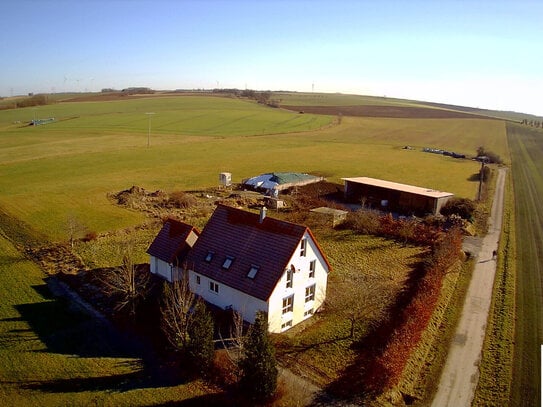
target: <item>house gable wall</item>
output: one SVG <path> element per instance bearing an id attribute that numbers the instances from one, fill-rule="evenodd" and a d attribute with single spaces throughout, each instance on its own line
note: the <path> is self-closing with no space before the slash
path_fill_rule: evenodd
<path id="1" fill-rule="evenodd" d="M 287 270 L 292 264 L 295 270 L 293 274 L 292 287 L 287 287 L 287 271 L 286 269 L 271 295 L 269 301 L 269 312 L 268 317 L 269 331 L 274 333 L 283 331 L 291 327 L 283 325 L 291 321 L 293 326 L 308 318 L 322 306 L 326 296 L 327 279 L 329 270 L 316 244 L 307 231 L 303 237 L 307 242 L 305 256 L 301 256 L 301 241 L 298 245 L 293 255 L 288 264 Z M 293 311 L 283 314 L 283 299 L 293 295 Z M 306 303 L 306 288 L 315 284 L 315 299 Z M 309 277 L 311 261 L 315 261 L 315 270 L 313 279 Z M 312 310 L 312 313 L 306 313 Z"/>

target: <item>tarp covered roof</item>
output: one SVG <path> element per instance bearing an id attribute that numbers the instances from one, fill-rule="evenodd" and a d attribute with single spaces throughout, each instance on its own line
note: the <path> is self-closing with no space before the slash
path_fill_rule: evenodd
<path id="1" fill-rule="evenodd" d="M 248 185 L 254 188 L 269 189 L 281 189 L 282 184 L 291 186 L 296 184 L 303 185 L 321 180 L 323 178 L 303 173 L 287 172 L 276 172 L 274 173 L 268 173 L 250 178 L 244 181 L 243 184 Z"/>

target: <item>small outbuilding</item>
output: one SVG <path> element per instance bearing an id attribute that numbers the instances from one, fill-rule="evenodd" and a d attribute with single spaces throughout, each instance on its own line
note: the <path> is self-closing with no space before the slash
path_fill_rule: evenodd
<path id="1" fill-rule="evenodd" d="M 454 196 L 452 193 L 439 191 L 432 189 L 420 187 L 366 177 L 357 177 L 353 178 L 343 178 L 344 182 L 344 192 L 346 201 L 353 203 L 363 203 L 372 208 L 409 215 L 413 214 L 418 215 L 422 215 L 431 214 L 435 215 L 439 214 L 441 208 L 448 200 Z"/>
<path id="2" fill-rule="evenodd" d="M 320 208 L 311 209 L 311 213 L 315 216 L 325 220 L 333 227 L 339 225 L 345 221 L 347 217 L 348 211 L 342 210 L 326 207 L 318 207 Z"/>
<path id="3" fill-rule="evenodd" d="M 267 191 L 282 191 L 293 187 L 297 187 L 319 182 L 325 178 L 304 173 L 286 172 L 277 172 L 275 173 L 267 173 L 244 180 L 242 184 L 246 187 L 256 190 Z"/>

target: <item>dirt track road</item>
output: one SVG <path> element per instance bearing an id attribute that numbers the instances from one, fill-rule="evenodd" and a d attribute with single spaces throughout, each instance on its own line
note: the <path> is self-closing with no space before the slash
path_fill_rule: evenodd
<path id="1" fill-rule="evenodd" d="M 467 294 L 462 313 L 448 356 L 432 406 L 437 407 L 453 406 L 458 407 L 471 406 L 479 376 L 479 366 L 483 342 L 485 335 L 488 314 L 492 296 L 492 291 L 496 266 L 496 262 L 493 258 L 493 251 L 497 250 L 502 224 L 505 176 L 506 169 L 500 169 L 498 173 L 495 195 L 490 217 L 488 234 L 484 237 L 481 248 L 477 256 L 477 260 Z"/>

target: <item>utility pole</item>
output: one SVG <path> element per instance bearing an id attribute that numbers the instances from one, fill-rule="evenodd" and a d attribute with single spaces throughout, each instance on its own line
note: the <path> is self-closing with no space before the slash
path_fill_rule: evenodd
<path id="1" fill-rule="evenodd" d="M 150 142 L 151 128 L 151 116 L 155 114 L 155 112 L 147 112 L 144 114 L 148 115 L 148 133 L 147 148 L 151 147 L 150 146 Z"/>
<path id="2" fill-rule="evenodd" d="M 478 199 L 480 202 L 482 195 L 482 188 L 484 180 L 484 174 L 485 164 L 487 160 L 486 157 L 482 157 L 481 162 L 480 177 L 479 182 L 478 195 Z"/>

